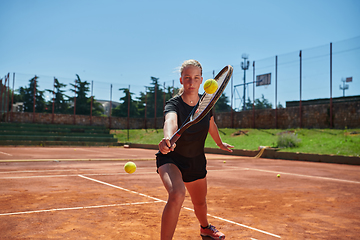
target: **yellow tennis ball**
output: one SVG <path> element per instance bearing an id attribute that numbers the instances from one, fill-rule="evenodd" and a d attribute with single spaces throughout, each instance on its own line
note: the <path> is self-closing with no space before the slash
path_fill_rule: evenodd
<path id="1" fill-rule="evenodd" d="M 277 174 L 277 177 L 280 178 L 280 174 Z"/>
<path id="2" fill-rule="evenodd" d="M 127 162 L 124 167 L 124 169 L 127 173 L 131 173 L 130 174 L 135 172 L 136 170 L 136 164 L 133 162 Z"/>
<path id="3" fill-rule="evenodd" d="M 209 79 L 205 81 L 204 86 L 203 86 L 206 93 L 211 94 L 215 93 L 218 87 L 218 84 L 216 80 L 212 79 Z"/>

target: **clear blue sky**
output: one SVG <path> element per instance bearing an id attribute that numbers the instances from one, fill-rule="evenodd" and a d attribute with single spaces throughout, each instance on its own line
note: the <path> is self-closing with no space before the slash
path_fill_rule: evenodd
<path id="1" fill-rule="evenodd" d="M 204 78 L 211 77 L 213 69 L 218 71 L 226 65 L 234 65 L 234 84 L 243 83 L 243 73 L 240 68 L 241 54 L 248 53 L 250 62 L 284 55 L 321 46 L 326 46 L 331 42 L 335 43 L 360 36 L 360 0 L 304 0 L 300 1 L 278 0 L 257 0 L 249 1 L 235 0 L 221 1 L 203 0 L 165 1 L 153 0 L 149 1 L 81 0 L 0 0 L 0 31 L 0 73 L 1 77 L 8 73 L 16 72 L 16 83 L 25 86 L 34 74 L 40 76 L 40 88 L 51 87 L 51 78 L 55 76 L 66 81 L 73 81 L 78 73 L 82 80 L 94 81 L 95 94 L 96 98 L 108 98 L 108 84 L 114 84 L 114 90 L 131 85 L 131 91 L 137 93 L 144 90 L 144 86 L 150 84 L 150 76 L 158 77 L 160 82 L 172 86 L 172 79 L 178 84 L 179 75 L 176 70 L 183 60 L 194 58 L 202 63 L 204 70 Z M 346 95 L 360 95 L 360 75 L 356 76 Z M 334 81 L 333 97 L 342 95 L 339 89 L 340 81 L 337 77 Z M 358 48 L 354 61 L 360 64 Z M 96 86 L 103 86 L 105 91 L 101 91 Z M 118 100 L 116 93 L 112 100 Z M 251 67 L 247 74 L 251 76 Z"/>

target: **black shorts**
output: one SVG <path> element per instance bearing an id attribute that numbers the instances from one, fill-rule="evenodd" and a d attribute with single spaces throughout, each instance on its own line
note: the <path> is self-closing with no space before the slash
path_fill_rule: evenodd
<path id="1" fill-rule="evenodd" d="M 192 182 L 196 180 L 205 178 L 207 173 L 206 166 L 207 162 L 204 154 L 194 157 L 185 157 L 175 152 L 171 152 L 165 155 L 159 152 L 156 155 L 156 160 L 157 168 L 158 168 L 163 165 L 169 163 L 176 165 L 182 174 L 182 178 L 184 182 Z"/>

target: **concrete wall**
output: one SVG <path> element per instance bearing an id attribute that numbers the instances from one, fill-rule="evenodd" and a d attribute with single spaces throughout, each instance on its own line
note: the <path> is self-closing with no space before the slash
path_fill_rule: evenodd
<path id="1" fill-rule="evenodd" d="M 277 110 L 277 122 L 276 119 L 276 109 L 271 109 L 255 110 L 255 115 L 252 110 L 240 112 L 228 113 L 215 113 L 215 119 L 219 128 L 260 128 L 265 129 L 276 128 L 284 129 L 300 127 L 300 116 L 299 107 L 290 107 Z M 30 113 L 22 113 L 14 112 L 7 115 L 3 114 L 1 117 L 1 121 L 24 123 L 64 124 L 69 125 L 73 124 L 82 125 L 106 126 L 107 128 L 120 129 L 127 129 L 127 118 L 124 118 L 110 117 L 94 117 L 79 115 L 75 115 L 75 122 L 73 115 L 59 114 L 54 114 L 54 119 L 52 114 L 40 113 L 35 113 L 35 117 Z M 360 128 L 360 101 L 353 101 L 355 102 L 333 103 L 333 127 L 337 129 L 352 128 Z M 330 123 L 330 108 L 329 104 L 321 104 L 317 105 L 302 106 L 302 128 L 331 128 Z M 153 117 L 146 120 L 142 118 L 131 118 L 129 122 L 130 129 L 156 128 L 159 129 L 163 127 L 163 117 L 158 117 L 155 124 Z"/>

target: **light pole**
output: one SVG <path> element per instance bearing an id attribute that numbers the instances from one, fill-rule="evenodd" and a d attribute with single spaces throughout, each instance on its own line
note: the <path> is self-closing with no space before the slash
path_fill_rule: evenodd
<path id="1" fill-rule="evenodd" d="M 347 80 L 351 78 L 343 79 L 342 77 L 341 81 L 343 82 L 343 86 L 340 85 L 340 90 L 343 90 L 343 97 L 345 97 L 345 89 L 346 91 L 349 87 L 349 85 L 347 84 L 344 83 L 346 82 L 350 82 L 350 80 Z M 352 82 L 352 79 L 351 80 Z"/>
<path id="2" fill-rule="evenodd" d="M 246 108 L 245 104 L 246 98 L 246 70 L 248 70 L 249 66 L 249 61 L 247 61 L 248 57 L 247 53 L 242 55 L 243 61 L 242 63 L 241 61 L 241 67 L 244 71 L 244 86 L 243 103 L 243 109 L 245 112 Z"/>

